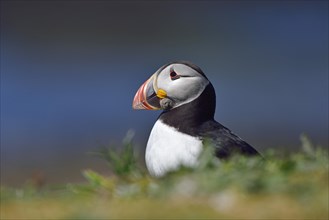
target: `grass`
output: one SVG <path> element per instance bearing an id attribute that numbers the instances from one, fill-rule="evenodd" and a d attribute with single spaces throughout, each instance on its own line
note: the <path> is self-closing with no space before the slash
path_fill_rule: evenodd
<path id="1" fill-rule="evenodd" d="M 105 148 L 98 152 L 94 153 L 107 161 L 110 168 L 114 174 L 110 176 L 104 176 L 92 170 L 86 170 L 82 173 L 86 179 L 86 183 L 76 184 L 68 184 L 64 186 L 47 186 L 39 189 L 32 185 L 28 185 L 19 189 L 1 187 L 1 219 L 87 219 L 132 218 L 136 219 L 173 218 L 215 219 L 219 218 L 252 219 L 328 219 L 328 168 L 328 151 L 321 148 L 315 148 L 306 136 L 302 136 L 300 152 L 284 155 L 269 149 L 265 154 L 265 160 L 258 158 L 246 158 L 238 155 L 228 160 L 220 161 L 212 157 L 211 147 L 206 147 L 200 159 L 200 165 L 194 170 L 184 168 L 159 179 L 151 178 L 145 169 L 138 162 L 138 158 L 133 151 L 133 146 L 130 138 L 126 138 L 121 151 L 116 151 Z"/>

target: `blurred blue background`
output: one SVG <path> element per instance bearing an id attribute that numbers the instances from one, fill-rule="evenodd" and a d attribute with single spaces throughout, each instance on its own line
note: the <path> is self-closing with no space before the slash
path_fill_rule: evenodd
<path id="1" fill-rule="evenodd" d="M 81 170 L 87 168 L 106 170 L 106 164 L 99 159 L 89 156 L 85 152 L 97 150 L 102 144 L 120 146 L 122 139 L 130 128 L 136 132 L 134 141 L 140 150 L 144 149 L 150 131 L 159 113 L 155 111 L 133 111 L 131 107 L 133 96 L 140 85 L 163 64 L 175 60 L 189 60 L 200 66 L 212 82 L 217 92 L 217 102 L 216 119 L 261 151 L 271 147 L 294 150 L 299 144 L 299 135 L 304 131 L 319 145 L 328 147 L 328 1 L 181 1 L 177 2 L 151 1 L 132 2 L 128 1 L 1 1 L 1 184 L 22 184 L 36 172 L 42 171 L 50 183 L 81 180 Z"/>

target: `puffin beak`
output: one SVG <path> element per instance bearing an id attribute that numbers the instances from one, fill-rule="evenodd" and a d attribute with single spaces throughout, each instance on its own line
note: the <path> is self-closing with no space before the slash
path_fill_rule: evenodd
<path id="1" fill-rule="evenodd" d="M 154 86 L 157 76 L 155 72 L 148 80 L 142 84 L 136 93 L 132 105 L 133 109 L 136 109 L 157 110 L 161 109 L 160 103 L 160 99 L 157 95 L 155 91 Z"/>

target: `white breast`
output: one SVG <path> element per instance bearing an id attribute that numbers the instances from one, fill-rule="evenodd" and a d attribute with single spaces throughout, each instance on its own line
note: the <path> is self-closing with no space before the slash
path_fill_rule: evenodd
<path id="1" fill-rule="evenodd" d="M 177 131 L 176 129 L 165 124 L 162 121 L 158 120 L 155 124 L 151 132 L 147 145 L 145 158 L 147 167 L 151 175 L 156 176 L 161 176 L 165 175 L 168 171 L 172 171 L 177 169 L 181 166 L 191 167 L 195 167 L 198 163 L 198 158 L 202 150 L 202 142 L 199 138 L 188 135 Z"/>

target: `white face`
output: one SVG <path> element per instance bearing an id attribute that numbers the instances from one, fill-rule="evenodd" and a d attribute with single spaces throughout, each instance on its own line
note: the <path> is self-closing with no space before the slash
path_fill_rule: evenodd
<path id="1" fill-rule="evenodd" d="M 187 65 L 176 63 L 178 64 L 172 64 L 168 66 L 159 73 L 154 83 L 155 91 L 159 89 L 166 91 L 168 98 L 172 99 L 175 103 L 173 107 L 177 107 L 190 102 L 199 97 L 209 83 L 209 81 L 195 70 Z"/>

